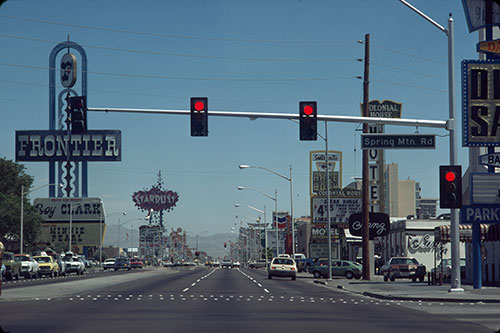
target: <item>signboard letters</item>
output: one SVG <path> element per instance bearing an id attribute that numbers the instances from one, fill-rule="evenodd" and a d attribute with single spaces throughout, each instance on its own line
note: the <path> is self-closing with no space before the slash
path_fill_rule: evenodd
<path id="1" fill-rule="evenodd" d="M 70 134 L 69 136 L 67 131 L 60 130 L 60 131 L 29 130 L 27 131 L 16 131 L 16 161 L 30 162 L 37 161 L 121 161 L 121 131 L 117 130 L 89 130 L 84 134 Z"/>
<path id="2" fill-rule="evenodd" d="M 435 135 L 419 134 L 361 134 L 362 140 L 361 148 L 364 149 L 435 149 Z"/>

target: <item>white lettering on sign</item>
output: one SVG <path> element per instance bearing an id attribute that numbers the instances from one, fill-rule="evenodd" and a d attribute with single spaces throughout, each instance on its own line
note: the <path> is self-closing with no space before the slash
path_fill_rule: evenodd
<path id="1" fill-rule="evenodd" d="M 421 251 L 425 252 L 431 250 L 434 245 L 434 241 L 430 238 L 433 237 L 429 234 L 424 234 L 424 235 L 420 237 L 414 236 L 408 236 L 408 249 L 414 251 Z"/>
<path id="2" fill-rule="evenodd" d="M 467 209 L 466 207 L 466 218 L 468 222 L 494 221 L 499 221 L 500 223 L 500 219 L 499 212 L 500 208 L 487 207 L 479 208 L 472 208 L 468 207 Z"/>
<path id="3" fill-rule="evenodd" d="M 377 222 L 369 222 L 369 229 L 371 230 L 375 230 L 376 235 L 380 235 L 384 234 L 387 230 L 386 228 L 386 224 L 382 222 L 381 223 Z M 361 230 L 362 228 L 362 222 L 360 221 L 354 221 L 352 225 L 352 229 L 355 230 Z"/>
<path id="4" fill-rule="evenodd" d="M 362 198 L 330 198 L 330 223 L 347 223 L 350 215 L 361 211 Z M 327 223 L 327 207 L 328 207 L 326 198 L 314 197 L 312 199 L 312 223 Z"/>
<path id="5" fill-rule="evenodd" d="M 16 161 L 47 161 L 66 160 L 69 154 L 70 160 L 86 160 L 91 161 L 104 160 L 115 161 L 121 159 L 121 131 L 96 130 L 81 134 L 72 134 L 68 135 L 66 131 L 16 131 Z"/>

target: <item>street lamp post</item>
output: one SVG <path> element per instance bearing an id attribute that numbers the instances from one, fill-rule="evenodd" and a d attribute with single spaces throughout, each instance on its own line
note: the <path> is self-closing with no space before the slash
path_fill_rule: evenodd
<path id="1" fill-rule="evenodd" d="M 267 262 L 268 258 L 267 247 L 268 249 L 267 232 L 267 228 L 266 213 L 266 209 L 264 204 L 264 210 L 261 210 L 256 208 L 249 205 L 247 205 L 248 208 L 260 213 L 263 214 L 264 218 L 264 223 L 263 221 L 264 229 L 264 249 L 266 264 Z M 239 204 L 235 204 L 235 207 L 239 207 L 241 205 Z M 260 225 L 262 223 L 259 223 L 259 227 Z M 259 257 L 261 258 L 260 254 Z"/>
<path id="2" fill-rule="evenodd" d="M 447 38 L 448 54 L 448 91 L 449 113 L 449 119 L 447 128 L 449 132 L 449 160 L 451 165 L 455 165 L 457 161 L 456 124 L 455 105 L 455 85 L 454 62 L 454 36 L 453 19 L 450 14 L 448 21 L 448 29 L 446 29 L 433 20 L 428 16 L 404 0 L 398 0 L 411 9 L 441 31 L 446 34 Z M 451 287 L 450 292 L 461 292 L 465 291 L 461 287 L 460 264 L 459 222 L 458 209 L 451 209 L 450 214 L 451 257 L 452 261 L 451 278 Z"/>
<path id="3" fill-rule="evenodd" d="M 34 191 L 48 186 L 57 185 L 62 188 L 64 186 L 63 185 L 59 183 L 60 184 L 55 183 L 57 184 L 46 184 L 27 191 L 25 193 L 24 188 L 24 185 L 21 185 L 21 205 L 20 234 L 20 253 L 23 253 L 23 249 L 24 231 L 23 232 L 24 226 L 24 196 L 26 193 L 26 195 Z"/>
<path id="4" fill-rule="evenodd" d="M 264 170 L 280 177 L 286 180 L 290 183 L 290 217 L 291 221 L 292 241 L 292 255 L 294 258 L 295 252 L 295 229 L 293 216 L 293 191 L 292 170 L 292 166 L 290 165 L 289 171 L 291 176 L 287 177 L 267 168 L 258 166 L 243 165 L 239 165 L 240 170 L 241 169 L 250 168 L 256 168 Z"/>
<path id="5" fill-rule="evenodd" d="M 279 254 L 279 236 L 277 218 L 277 190 L 275 190 L 275 194 L 274 198 L 271 196 L 253 188 L 238 186 L 238 190 L 243 190 L 245 189 L 254 191 L 259 193 L 274 201 L 275 203 L 275 212 L 276 224 L 275 222 L 276 228 L 276 256 L 280 255 Z"/>

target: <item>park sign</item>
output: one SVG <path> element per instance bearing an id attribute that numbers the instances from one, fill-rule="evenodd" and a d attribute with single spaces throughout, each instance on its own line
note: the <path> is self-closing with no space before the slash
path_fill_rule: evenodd
<path id="1" fill-rule="evenodd" d="M 68 133 L 68 131 L 60 130 L 56 131 L 50 130 L 23 130 L 15 132 L 16 161 L 30 162 L 37 161 L 121 161 L 121 130 L 89 130 L 81 134 Z"/>
<path id="2" fill-rule="evenodd" d="M 435 135 L 423 134 L 367 134 L 363 133 L 361 136 L 361 148 L 364 149 L 435 149 Z"/>

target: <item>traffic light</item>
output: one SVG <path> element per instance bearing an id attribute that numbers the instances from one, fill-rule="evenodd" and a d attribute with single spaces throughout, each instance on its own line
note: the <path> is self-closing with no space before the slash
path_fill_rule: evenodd
<path id="1" fill-rule="evenodd" d="M 313 141 L 317 140 L 317 101 L 310 101 L 306 102 L 302 101 L 303 102 L 299 102 L 299 113 L 300 135 L 300 141 Z"/>
<path id="2" fill-rule="evenodd" d="M 228 247 L 227 246 L 227 243 L 224 243 L 224 248 Z"/>
<path id="3" fill-rule="evenodd" d="M 70 113 L 69 114 L 71 122 L 71 132 L 77 134 L 85 133 L 87 130 L 87 113 L 86 96 L 76 96 L 72 97 L 68 97 L 67 101 Z"/>
<path id="4" fill-rule="evenodd" d="M 208 136 L 208 98 L 204 97 L 192 97 L 190 101 L 190 106 L 191 128 L 191 136 Z"/>
<path id="5" fill-rule="evenodd" d="M 462 179 L 461 166 L 451 165 L 447 165 L 445 166 L 441 165 L 439 178 L 440 184 L 440 208 L 462 208 Z"/>

